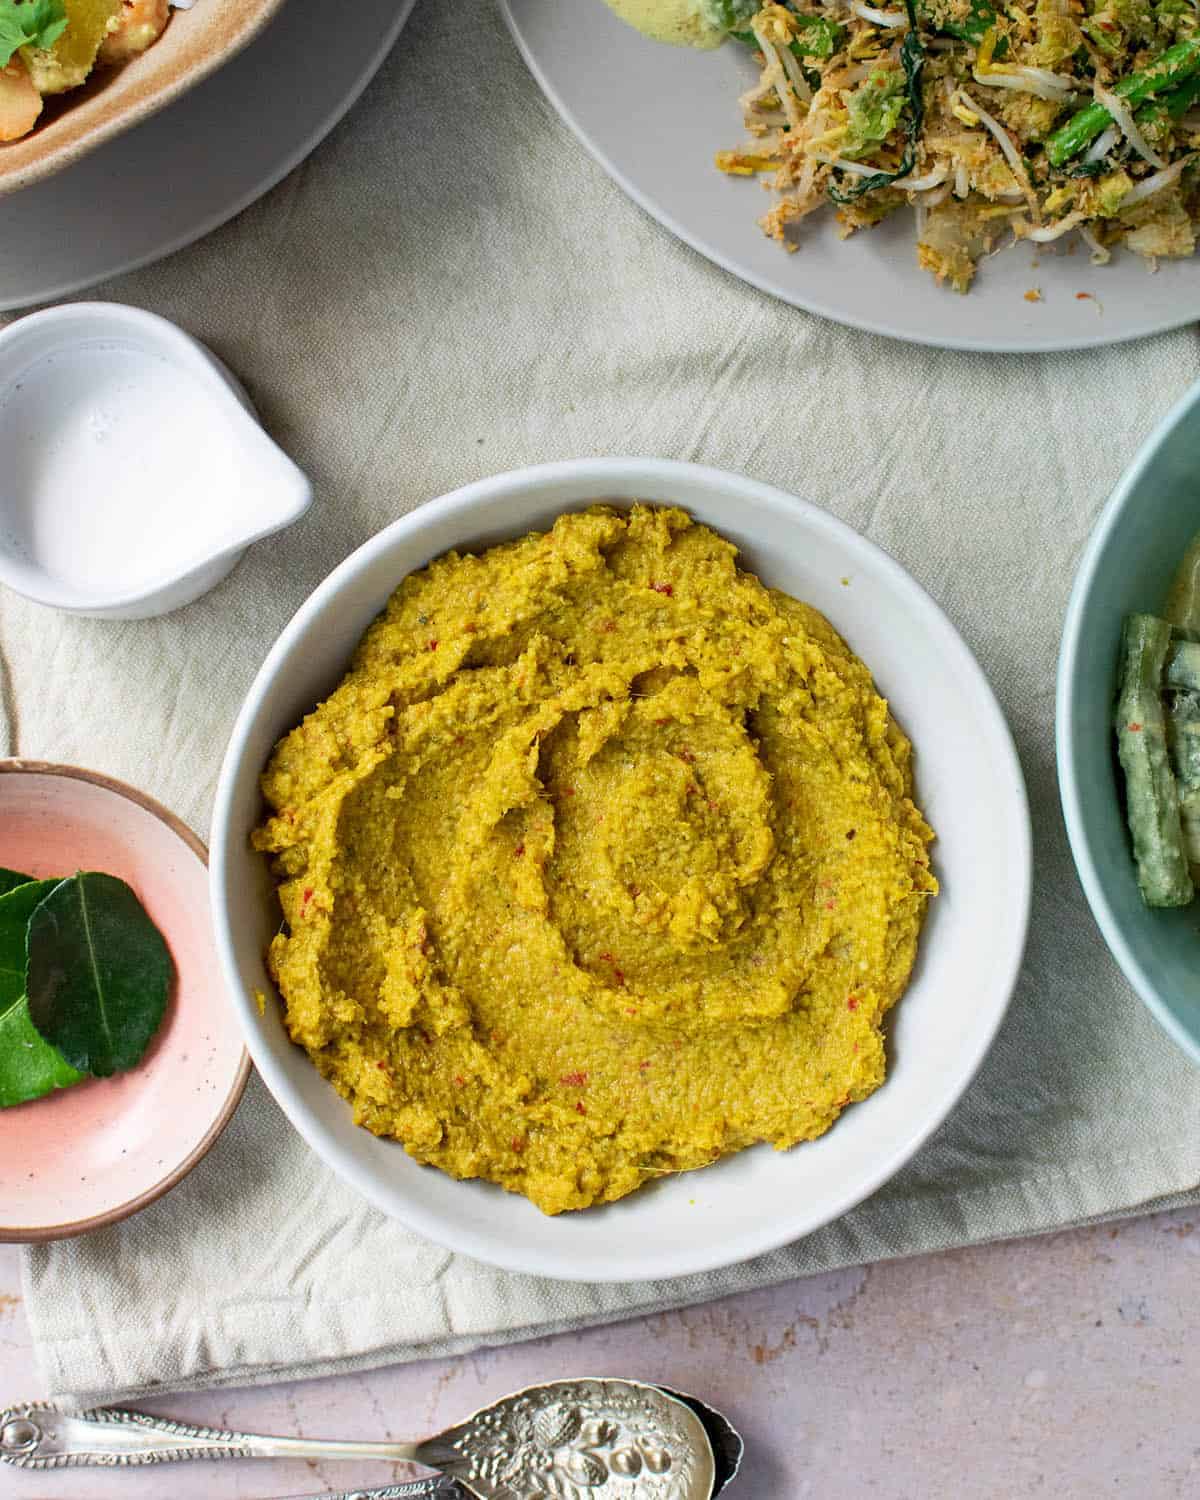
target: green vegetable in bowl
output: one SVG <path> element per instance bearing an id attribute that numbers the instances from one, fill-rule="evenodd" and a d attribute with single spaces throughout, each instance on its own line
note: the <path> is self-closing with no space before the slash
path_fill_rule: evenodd
<path id="1" fill-rule="evenodd" d="M 1175 626 L 1186 631 L 1200 632 L 1200 533 L 1191 542 L 1177 570 L 1167 597 L 1163 615 Z"/>
<path id="2" fill-rule="evenodd" d="M 1167 688 L 1200 693 L 1200 643 L 1187 639 L 1174 639 L 1164 665 L 1164 683 Z"/>
<path id="3" fill-rule="evenodd" d="M 1162 692 L 1162 674 L 1172 635 L 1170 623 L 1153 616 L 1139 614 L 1126 617 L 1122 641 L 1120 682 L 1115 719 L 1119 758 L 1125 775 L 1128 823 L 1132 838 L 1140 891 L 1147 905 L 1154 907 L 1184 906 L 1192 900 L 1194 891 L 1183 835 L 1178 787 L 1172 770 Z"/>
<path id="4" fill-rule="evenodd" d="M 1190 689 L 1167 693 L 1166 705 L 1168 745 L 1179 798 L 1180 819 L 1186 857 L 1193 871 L 1200 869 L 1200 692 Z"/>

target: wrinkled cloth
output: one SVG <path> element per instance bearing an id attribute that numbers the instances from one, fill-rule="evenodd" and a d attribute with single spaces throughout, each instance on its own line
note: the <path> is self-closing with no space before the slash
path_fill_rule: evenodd
<path id="1" fill-rule="evenodd" d="M 336 133 L 274 192 L 202 243 L 95 293 L 162 312 L 202 338 L 244 379 L 269 428 L 316 480 L 317 503 L 299 526 L 253 549 L 217 591 L 174 616 L 120 624 L 61 616 L 0 591 L 1 700 L 11 751 L 91 766 L 141 786 L 205 832 L 221 755 L 238 705 L 275 636 L 311 589 L 360 542 L 427 499 L 485 474 L 537 461 L 616 452 L 692 459 L 743 471 L 817 501 L 892 553 L 941 603 L 980 659 L 1010 718 L 1032 795 L 1037 870 L 1031 943 L 1011 1012 L 975 1083 L 936 1137 L 869 1202 L 788 1249 L 721 1272 L 647 1285 L 571 1285 L 495 1271 L 426 1243 L 376 1212 L 320 1165 L 256 1081 L 218 1147 L 179 1189 L 123 1225 L 25 1254 L 26 1304 L 49 1388 L 91 1399 L 327 1373 L 450 1353 L 697 1301 L 826 1269 L 1195 1201 L 1200 1177 L 1200 1077 L 1135 998 L 1104 947 L 1075 880 L 1058 805 L 1053 750 L 1055 661 L 1069 583 L 1099 508 L 1139 443 L 1200 370 L 1194 329 L 1093 353 L 998 358 L 907 346 L 836 326 L 774 302 L 693 254 L 623 197 L 545 104 L 492 7 L 423 0 L 382 74 Z"/>

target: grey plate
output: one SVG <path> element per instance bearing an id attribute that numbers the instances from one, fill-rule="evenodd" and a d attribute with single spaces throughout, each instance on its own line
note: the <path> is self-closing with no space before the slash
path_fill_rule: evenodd
<path id="1" fill-rule="evenodd" d="M 413 0 L 354 0 L 330 27 L 328 0 L 291 0 L 262 36 L 231 63 L 166 110 L 51 179 L 0 200 L 0 310 L 20 308 L 66 295 L 113 275 L 156 260 L 204 236 L 257 199 L 304 159 L 353 105 L 393 45 L 412 8 Z"/>
<path id="2" fill-rule="evenodd" d="M 800 251 L 791 256 L 763 236 L 755 221 L 771 201 L 755 180 L 725 178 L 712 166 L 715 151 L 740 145 L 744 135 L 736 97 L 757 72 L 742 50 L 730 44 L 713 52 L 691 52 L 647 41 L 617 19 L 600 0 L 501 0 L 514 36 L 545 94 L 588 149 L 630 196 L 679 237 L 731 273 L 791 304 L 855 327 L 922 343 L 979 351 L 1030 352 L 1098 346 L 1176 327 L 1200 317 L 1200 261 L 1166 263 L 1153 275 L 1141 258 L 1122 252 L 1105 268 L 1093 268 L 1082 243 L 1073 252 L 1021 246 L 988 259 L 966 298 L 940 288 L 916 265 L 912 215 L 904 211 L 874 230 L 840 242 L 830 213 L 815 218 Z M 1023 300 L 1030 288 L 1041 289 L 1042 303 Z"/>

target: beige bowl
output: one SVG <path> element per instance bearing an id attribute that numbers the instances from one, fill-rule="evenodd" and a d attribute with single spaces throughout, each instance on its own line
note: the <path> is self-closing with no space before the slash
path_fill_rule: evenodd
<path id="1" fill-rule="evenodd" d="M 15 142 L 0 146 L 0 196 L 25 187 L 69 166 L 91 150 L 151 116 L 218 69 L 245 47 L 280 9 L 285 0 L 197 0 L 192 9 L 175 11 L 162 37 L 142 55 L 120 69 L 98 69 L 84 87 L 48 101 L 41 121 L 32 133 Z"/>

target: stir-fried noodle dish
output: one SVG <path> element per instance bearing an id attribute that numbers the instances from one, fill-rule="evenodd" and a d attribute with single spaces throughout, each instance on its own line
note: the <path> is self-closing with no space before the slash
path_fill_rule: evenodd
<path id="1" fill-rule="evenodd" d="M 760 6 L 752 0 L 713 0 L 722 26 L 761 62 L 760 76 L 741 99 L 750 141 L 717 157 L 722 171 L 750 176 L 769 173 L 778 198 L 762 221 L 765 231 L 793 250 L 803 241 L 805 218 L 832 200 L 842 235 L 873 226 L 897 211 L 915 210 L 918 260 L 937 280 L 966 292 L 982 257 L 1016 240 L 1040 245 L 1080 235 L 1098 264 L 1120 244 L 1150 259 L 1193 255 L 1200 198 L 1200 14 L 1195 0 L 908 0 L 900 10 L 855 0 L 799 0 Z"/>

